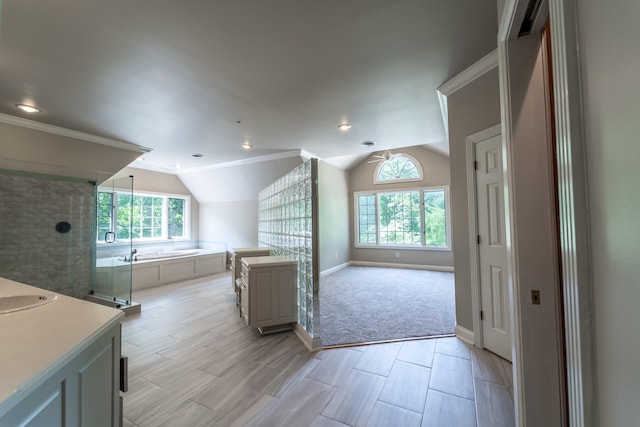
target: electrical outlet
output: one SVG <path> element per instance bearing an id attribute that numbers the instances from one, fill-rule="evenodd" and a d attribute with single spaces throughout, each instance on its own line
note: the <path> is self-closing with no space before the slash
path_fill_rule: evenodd
<path id="1" fill-rule="evenodd" d="M 538 290 L 532 290 L 531 293 L 532 304 L 536 305 L 540 305 L 540 291 Z"/>
<path id="2" fill-rule="evenodd" d="M 396 252 L 396 258 L 399 258 L 400 257 L 400 253 L 398 252 Z"/>

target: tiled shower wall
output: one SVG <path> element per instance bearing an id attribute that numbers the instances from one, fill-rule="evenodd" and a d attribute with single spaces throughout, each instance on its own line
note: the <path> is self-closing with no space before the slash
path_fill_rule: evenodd
<path id="1" fill-rule="evenodd" d="M 0 229 L 0 277 L 6 278 L 72 296 L 82 297 L 89 291 L 94 263 L 95 185 L 85 180 L 74 180 L 58 177 L 24 174 L 8 171 L 0 171 L 0 218 L 2 222 Z M 66 233 L 56 232 L 56 224 L 63 221 L 70 223 L 72 228 Z"/>
<path id="2" fill-rule="evenodd" d="M 307 331 L 310 336 L 314 338 L 314 313 L 317 314 L 316 304 L 319 278 L 318 270 L 317 231 L 317 159 L 310 159 L 260 192 L 259 199 L 258 239 L 260 246 L 269 248 L 272 254 L 290 256 L 298 261 L 297 297 L 298 307 L 298 323 Z"/>

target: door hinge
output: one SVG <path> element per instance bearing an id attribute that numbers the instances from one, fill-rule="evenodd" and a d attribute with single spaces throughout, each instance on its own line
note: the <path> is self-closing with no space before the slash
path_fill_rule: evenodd
<path id="1" fill-rule="evenodd" d="M 481 241 L 479 233 L 477 236 L 477 244 L 480 245 Z"/>
<path id="2" fill-rule="evenodd" d="M 476 159 L 474 162 L 474 170 L 477 171 L 479 167 L 478 162 Z"/>
<path id="3" fill-rule="evenodd" d="M 480 312 L 480 320 L 484 320 L 484 317 L 482 309 Z"/>

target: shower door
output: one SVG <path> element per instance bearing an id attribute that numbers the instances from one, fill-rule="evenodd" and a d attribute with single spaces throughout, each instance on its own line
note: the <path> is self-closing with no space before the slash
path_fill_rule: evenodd
<path id="1" fill-rule="evenodd" d="M 130 304 L 132 291 L 132 258 L 133 246 L 131 238 L 133 186 L 133 176 L 127 176 L 106 181 L 97 188 L 97 222 L 96 257 L 96 272 L 92 290 L 94 294 L 114 301 L 119 303 Z"/>

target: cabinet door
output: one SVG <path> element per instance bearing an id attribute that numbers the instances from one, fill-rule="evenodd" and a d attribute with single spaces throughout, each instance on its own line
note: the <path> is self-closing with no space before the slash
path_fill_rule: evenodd
<path id="1" fill-rule="evenodd" d="M 57 427 L 77 426 L 82 427 L 116 427 L 121 425 L 121 415 L 119 401 L 119 392 L 120 324 L 115 324 L 85 349 L 58 370 L 53 373 L 32 391 L 24 396 L 19 403 L 0 419 L 0 426 Z"/>
<path id="2" fill-rule="evenodd" d="M 63 427 L 65 419 L 65 387 L 64 380 L 58 377 L 49 381 L 30 395 L 4 417 L 0 421 L 0 425 L 5 426 L 50 427 Z"/>
<path id="3" fill-rule="evenodd" d="M 79 406 L 82 426 L 89 426 L 96 427 L 103 426 L 108 427 L 114 425 L 115 420 L 114 417 L 115 403 L 113 397 L 114 382 L 113 373 L 117 366 L 114 366 L 113 348 L 108 341 L 102 348 L 98 348 L 96 353 L 90 354 L 91 358 L 82 366 L 78 370 L 77 376 L 79 383 Z"/>

